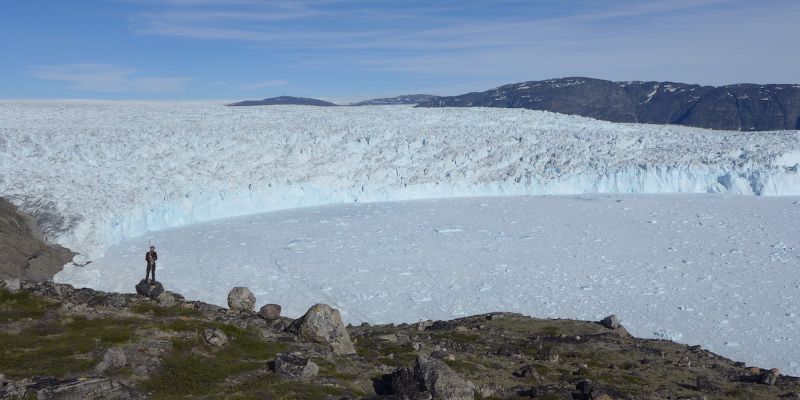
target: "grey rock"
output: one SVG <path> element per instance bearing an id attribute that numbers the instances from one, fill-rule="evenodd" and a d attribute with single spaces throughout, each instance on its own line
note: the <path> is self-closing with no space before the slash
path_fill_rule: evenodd
<path id="1" fill-rule="evenodd" d="M 326 304 L 316 304 L 309 309 L 303 316 L 298 319 L 293 321 L 288 327 L 288 331 L 294 333 L 301 339 L 330 346 L 334 353 L 340 355 L 355 354 L 355 349 L 349 335 L 341 318 L 339 311 Z"/>
<path id="2" fill-rule="evenodd" d="M 474 399 L 475 385 L 464 379 L 447 366 L 444 362 L 419 355 L 416 360 L 413 368 L 401 368 L 395 371 L 390 378 L 392 387 L 396 395 L 405 399 L 422 399 L 461 400 Z"/>
<path id="3" fill-rule="evenodd" d="M 228 306 L 231 310 L 240 311 L 252 312 L 254 309 L 256 299 L 252 292 L 247 287 L 234 287 L 229 293 L 227 299 Z"/>
<path id="4" fill-rule="evenodd" d="M 721 386 L 715 383 L 705 376 L 697 376 L 695 382 L 695 389 L 699 391 L 710 392 L 717 392 L 723 389 Z"/>
<path id="5" fill-rule="evenodd" d="M 164 292 L 163 285 L 159 282 L 155 282 L 151 280 L 141 280 L 135 287 L 137 294 L 148 297 L 152 299 L 157 299 L 160 294 Z"/>
<path id="6" fill-rule="evenodd" d="M 21 286 L 20 279 L 18 278 L 11 278 L 0 281 L 0 287 L 4 288 L 12 292 L 16 292 L 20 290 Z"/>
<path id="7" fill-rule="evenodd" d="M 177 299 L 171 294 L 165 291 L 165 292 L 160 293 L 155 299 L 158 304 L 165 307 L 171 307 L 176 305 L 177 303 Z"/>
<path id="8" fill-rule="evenodd" d="M 776 368 L 771 369 L 771 370 L 763 372 L 759 380 L 760 383 L 768 385 L 774 385 L 777 379 L 780 375 L 780 370 Z"/>
<path id="9" fill-rule="evenodd" d="M 413 329 L 417 331 L 423 331 L 427 329 L 433 325 L 434 321 L 430 320 L 425 320 L 427 321 L 421 321 L 416 323 L 412 325 Z"/>
<path id="10" fill-rule="evenodd" d="M 399 340 L 397 335 L 392 333 L 393 334 L 385 334 L 376 336 L 375 339 L 381 341 L 392 343 L 398 343 Z"/>
<path id="11" fill-rule="evenodd" d="M 259 309 L 258 315 L 262 318 L 268 321 L 276 320 L 280 317 L 281 311 L 281 306 L 276 304 L 266 304 Z"/>
<path id="12" fill-rule="evenodd" d="M 319 368 L 314 362 L 304 357 L 299 353 L 279 353 L 275 356 L 274 363 L 274 371 L 280 376 L 286 378 L 313 378 L 318 374 Z"/>
<path id="13" fill-rule="evenodd" d="M 533 365 L 526 365 L 513 372 L 514 376 L 521 378 L 533 379 L 538 380 L 542 379 L 541 375 L 538 372 Z"/>
<path id="14" fill-rule="evenodd" d="M 147 399 L 146 395 L 113 379 L 102 377 L 89 377 L 78 379 L 59 379 L 43 377 L 34 377 L 10 383 L 0 389 L 0 398 L 23 398 L 34 397 L 41 400 L 70 400 L 74 399 L 89 400 L 130 400 Z"/>
<path id="15" fill-rule="evenodd" d="M 612 314 L 604 318 L 600 321 L 600 324 L 610 329 L 616 329 L 620 327 L 620 321 L 618 317 L 616 315 Z"/>
<path id="16" fill-rule="evenodd" d="M 70 298 L 74 295 L 76 291 L 74 287 L 68 284 L 62 284 L 49 281 L 38 282 L 32 281 L 21 281 L 21 290 L 25 290 L 38 295 L 44 297 L 62 300 Z M 90 291 L 83 291 L 88 293 Z"/>
<path id="17" fill-rule="evenodd" d="M 213 328 L 207 328 L 203 333 L 203 340 L 211 346 L 217 348 L 221 347 L 227 344 L 229 340 L 226 334 L 220 330 L 212 327 Z"/>
<path id="18" fill-rule="evenodd" d="M 103 354 L 102 361 L 96 365 L 95 370 L 98 374 L 103 374 L 108 371 L 121 368 L 125 366 L 127 362 L 126 356 L 124 352 L 121 348 L 111 348 L 106 350 Z"/>

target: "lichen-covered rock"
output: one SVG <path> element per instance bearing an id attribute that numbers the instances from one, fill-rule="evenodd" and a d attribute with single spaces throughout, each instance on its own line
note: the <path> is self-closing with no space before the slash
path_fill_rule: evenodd
<path id="1" fill-rule="evenodd" d="M 427 398 L 439 400 L 470 400 L 474 398 L 475 387 L 473 383 L 464 379 L 441 361 L 419 355 L 416 360 L 413 368 L 400 368 L 393 373 L 391 379 L 392 388 L 397 396 L 404 399 L 423 399 Z"/>
<path id="2" fill-rule="evenodd" d="M 217 348 L 221 347 L 228 343 L 229 340 L 226 334 L 220 330 L 216 328 L 207 328 L 203 333 L 203 340 L 211 346 Z"/>
<path id="3" fill-rule="evenodd" d="M 277 320 L 280 316 L 281 310 L 281 306 L 276 304 L 268 304 L 261 307 L 258 313 L 260 317 L 268 321 Z"/>
<path id="4" fill-rule="evenodd" d="M 256 299 L 252 292 L 247 287 L 234 287 L 229 293 L 227 299 L 228 306 L 231 310 L 253 312 L 256 300 Z"/>
<path id="5" fill-rule="evenodd" d="M 176 305 L 177 303 L 177 299 L 171 294 L 165 291 L 161 293 L 160 293 L 155 299 L 158 304 L 165 307 L 171 307 Z"/>
<path id="6" fill-rule="evenodd" d="M 156 300 L 160 294 L 164 293 L 164 288 L 161 283 L 150 280 L 145 280 L 143 279 L 135 286 L 137 294 L 148 297 L 154 300 Z"/>
<path id="7" fill-rule="evenodd" d="M 127 364 L 127 359 L 125 354 L 121 348 L 111 348 L 106 350 L 103 354 L 102 361 L 95 367 L 95 371 L 99 374 L 107 373 L 105 372 L 123 367 Z"/>
<path id="8" fill-rule="evenodd" d="M 339 311 L 326 304 L 316 304 L 309 309 L 304 315 L 290 324 L 288 330 L 304 340 L 329 345 L 335 354 L 344 355 L 351 354 L 355 354 L 355 349 L 349 335 L 341 318 Z"/>
<path id="9" fill-rule="evenodd" d="M 319 371 L 319 367 L 312 361 L 304 357 L 299 353 L 279 353 L 275 356 L 274 365 L 274 371 L 280 376 L 286 378 L 311 378 L 316 376 Z"/>

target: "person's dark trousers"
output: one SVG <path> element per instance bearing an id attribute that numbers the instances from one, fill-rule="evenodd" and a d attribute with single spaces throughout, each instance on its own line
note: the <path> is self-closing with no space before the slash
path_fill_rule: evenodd
<path id="1" fill-rule="evenodd" d="M 147 281 L 150 276 L 152 270 L 152 281 L 155 282 L 156 280 L 155 276 L 156 264 L 154 263 L 148 263 L 146 272 L 146 276 L 145 281 Z"/>

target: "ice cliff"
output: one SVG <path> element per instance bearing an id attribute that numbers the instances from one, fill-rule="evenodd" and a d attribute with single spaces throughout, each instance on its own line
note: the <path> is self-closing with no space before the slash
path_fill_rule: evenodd
<path id="1" fill-rule="evenodd" d="M 68 101 L 4 101 L 0 103 L 0 195 L 35 216 L 47 238 L 81 253 L 80 261 L 98 257 L 112 243 L 150 231 L 207 220 L 287 208 L 333 203 L 482 195 L 533 194 L 570 194 L 590 192 L 639 192 L 643 193 L 716 192 L 746 195 L 800 195 L 800 131 L 752 132 L 712 131 L 685 127 L 611 123 L 573 116 L 518 109 L 425 109 L 397 106 L 375 106 L 352 108 L 320 108 L 301 106 L 233 108 L 207 103 Z"/>

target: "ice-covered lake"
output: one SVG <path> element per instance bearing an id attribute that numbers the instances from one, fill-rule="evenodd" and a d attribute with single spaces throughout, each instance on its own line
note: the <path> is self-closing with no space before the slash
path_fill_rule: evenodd
<path id="1" fill-rule="evenodd" d="M 144 277 L 143 255 L 150 240 L 157 246 L 160 258 L 158 277 L 168 287 L 190 297 L 225 306 L 227 291 L 234 286 L 250 286 L 260 304 L 281 303 L 287 316 L 296 317 L 317 302 L 329 303 L 340 309 L 346 322 L 396 323 L 430 319 L 445 319 L 493 311 L 513 311 L 539 317 L 597 320 L 615 312 L 634 335 L 699 344 L 716 352 L 755 365 L 781 368 L 785 373 L 800 374 L 800 197 L 772 197 L 670 194 L 666 195 L 586 195 L 570 196 L 526 196 L 447 199 L 311 207 L 240 217 L 156 232 L 111 246 L 106 257 L 84 267 L 71 267 L 57 276 L 60 281 L 112 291 L 132 292 L 133 284 Z"/>

